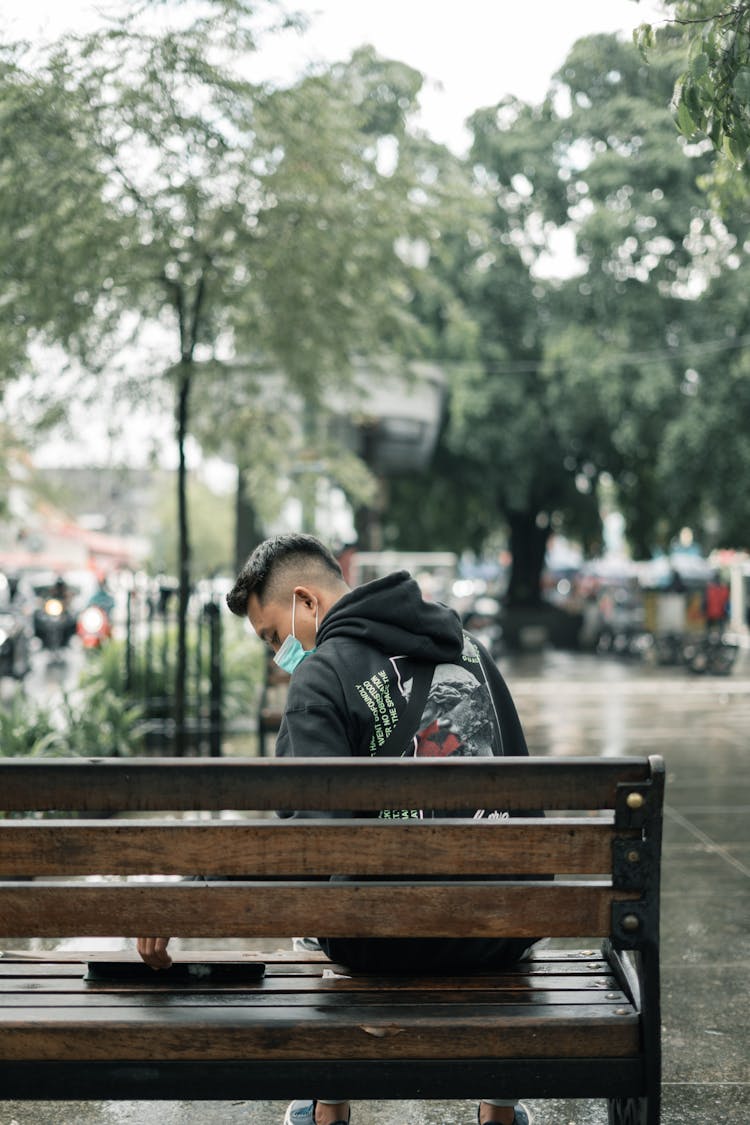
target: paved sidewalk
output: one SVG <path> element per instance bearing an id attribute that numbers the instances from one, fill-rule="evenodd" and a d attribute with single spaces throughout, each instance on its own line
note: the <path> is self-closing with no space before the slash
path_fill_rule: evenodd
<path id="1" fill-rule="evenodd" d="M 746 1125 L 750 1118 L 750 1011 L 748 983 L 750 972 L 750 659 L 746 656 L 730 678 L 699 678 L 601 659 L 555 654 L 503 664 L 529 738 L 531 753 L 559 755 L 661 753 L 667 763 L 667 809 L 665 830 L 663 900 L 664 1125 Z M 0 1103 L 0 1125 L 267 1125 L 281 1125 L 284 1103 Z M 467 1102 L 357 1102 L 352 1115 L 353 1125 L 470 1125 L 477 1120 L 475 1106 Z M 538 1125 L 607 1125 L 606 1106 L 601 1102 L 535 1102 L 529 1097 Z"/>

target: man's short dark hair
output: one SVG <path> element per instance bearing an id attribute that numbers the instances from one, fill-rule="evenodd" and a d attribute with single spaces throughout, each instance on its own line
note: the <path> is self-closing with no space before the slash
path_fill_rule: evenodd
<path id="1" fill-rule="evenodd" d="M 267 539 L 258 545 L 241 569 L 233 587 L 226 597 L 227 604 L 232 613 L 243 618 L 246 614 L 249 596 L 253 593 L 262 604 L 279 592 L 284 581 L 295 572 L 303 571 L 323 582 L 335 583 L 344 581 L 341 567 L 329 549 L 319 540 L 313 536 L 299 533 L 279 535 Z"/>

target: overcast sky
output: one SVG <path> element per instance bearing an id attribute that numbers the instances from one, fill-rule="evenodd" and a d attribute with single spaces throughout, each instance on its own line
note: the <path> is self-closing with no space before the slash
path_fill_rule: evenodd
<path id="1" fill-rule="evenodd" d="M 509 93 L 528 101 L 541 101 L 552 76 L 577 38 L 594 33 L 620 31 L 628 36 L 640 22 L 664 19 L 661 0 L 452 0 L 287 0 L 287 6 L 309 15 L 312 24 L 304 37 L 293 34 L 265 43 L 259 60 L 264 76 L 289 80 L 310 61 L 343 59 L 362 43 L 372 43 L 381 54 L 410 63 L 426 75 L 422 123 L 434 138 L 460 150 L 465 145 L 463 122 L 476 108 L 493 104 Z M 16 36 L 55 36 L 65 29 L 91 27 L 96 21 L 97 5 L 89 0 L 2 0 L 0 28 Z"/>

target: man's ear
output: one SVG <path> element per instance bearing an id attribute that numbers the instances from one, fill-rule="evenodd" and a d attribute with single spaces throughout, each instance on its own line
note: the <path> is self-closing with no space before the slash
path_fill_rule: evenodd
<path id="1" fill-rule="evenodd" d="M 308 609 L 313 610 L 320 603 L 320 598 L 310 588 L 299 585 L 294 588 L 293 593 Z"/>

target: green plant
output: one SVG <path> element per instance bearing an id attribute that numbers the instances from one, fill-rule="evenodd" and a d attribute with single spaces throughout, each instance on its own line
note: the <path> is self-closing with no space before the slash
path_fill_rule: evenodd
<path id="1" fill-rule="evenodd" d="M 248 634 L 244 623 L 235 618 L 226 623 L 223 635 L 223 677 L 224 718 L 227 723 L 257 709 L 265 671 L 265 647 L 257 637 Z"/>
<path id="2" fill-rule="evenodd" d="M 111 639 L 100 648 L 87 653 L 87 661 L 79 679 L 79 687 L 85 689 L 92 685 L 103 685 L 116 694 L 120 695 L 124 694 L 125 686 L 125 644 L 123 640 Z"/>
<path id="3" fill-rule="evenodd" d="M 141 707 L 115 693 L 104 683 L 90 683 L 86 688 L 73 695 L 62 695 L 62 713 L 64 721 L 64 737 L 54 744 L 51 753 L 67 756 L 127 756 L 137 754 L 143 749 L 143 711 Z"/>
<path id="4" fill-rule="evenodd" d="M 48 753 L 58 735 L 51 711 L 39 705 L 19 692 L 0 712 L 0 756 L 11 757 L 39 756 Z"/>
<path id="5" fill-rule="evenodd" d="M 125 756 L 138 753 L 142 748 L 142 708 L 116 694 L 104 683 L 91 683 L 71 694 L 63 694 L 57 706 L 41 706 L 20 693 L 0 715 L 0 755 L 7 757 L 52 756 Z"/>
<path id="6" fill-rule="evenodd" d="M 264 648 L 239 619 L 223 616 L 222 621 L 222 650 L 223 716 L 225 722 L 230 722 L 256 709 L 264 674 Z M 152 657 L 147 667 L 144 641 L 140 640 L 133 648 L 129 700 L 143 700 L 144 711 L 148 706 L 148 700 L 171 699 L 173 695 L 177 634 L 175 625 L 167 625 L 164 631 L 160 628 L 152 634 Z M 85 690 L 104 688 L 117 697 L 126 698 L 126 657 L 124 640 L 112 639 L 102 649 L 92 653 L 79 681 L 80 687 Z M 196 638 L 192 630 L 188 638 L 188 683 L 192 691 L 199 678 L 202 698 L 208 697 L 210 678 L 210 659 L 208 643 L 202 645 L 199 670 Z"/>

